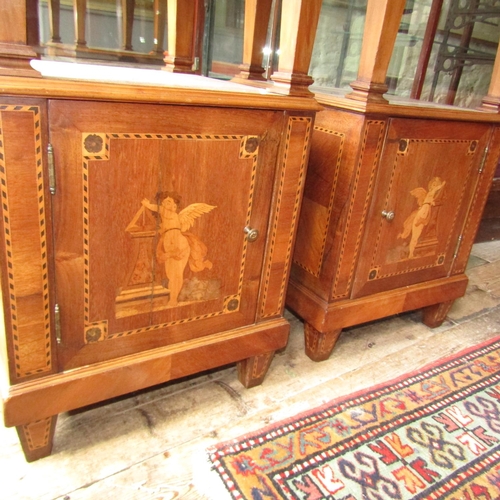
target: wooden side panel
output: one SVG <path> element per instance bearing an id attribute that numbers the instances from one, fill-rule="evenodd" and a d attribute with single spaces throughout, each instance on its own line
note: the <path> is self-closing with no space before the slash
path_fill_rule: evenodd
<path id="1" fill-rule="evenodd" d="M 271 214 L 269 244 L 267 249 L 261 293 L 262 299 L 258 318 L 266 318 L 281 315 L 283 311 L 284 305 L 286 286 L 289 274 L 290 266 L 306 172 L 309 149 L 309 142 L 313 121 L 312 117 L 303 117 L 289 116 L 284 143 L 282 148 L 281 163 L 276 179 L 275 204 Z"/>
<path id="2" fill-rule="evenodd" d="M 340 169 L 345 140 L 345 133 L 319 126 L 315 126 L 313 136 L 313 149 L 314 155 L 310 161 L 306 180 L 304 196 L 300 217 L 297 236 L 300 243 L 294 253 L 293 261 L 315 277 L 319 277 L 324 257 L 329 225 L 332 217 L 339 217 L 339 213 L 333 214 L 335 197 L 340 173 Z M 318 156 L 315 146 L 322 140 L 328 143 L 328 154 Z"/>
<path id="3" fill-rule="evenodd" d="M 373 190 L 375 177 L 385 132 L 385 121 L 368 119 L 353 113 L 331 110 L 326 110 L 318 114 L 313 136 L 308 173 L 291 278 L 293 282 L 301 283 L 324 300 L 333 301 L 349 297 L 362 236 Z"/>
<path id="4" fill-rule="evenodd" d="M 376 174 L 386 130 L 386 120 L 367 119 L 362 134 L 358 163 L 357 167 L 354 173 L 352 196 L 346 218 L 346 228 L 341 240 L 340 256 L 338 269 L 336 273 L 330 299 L 335 300 L 346 298 L 350 295 L 360 252 L 363 234 L 374 189 Z"/>
<path id="5" fill-rule="evenodd" d="M 2 21 L 0 24 L 0 42 L 15 43 L 25 44 L 27 40 L 26 37 L 26 13 L 26 2 L 17 0 L 3 0 L 0 4 L 0 18 Z"/>
<path id="6" fill-rule="evenodd" d="M 42 129 L 46 114 L 43 103 L 7 103 L 3 101 L 0 105 L 0 185 L 2 201 L 2 232 L 2 284 L 11 378 L 12 382 L 51 372 L 55 369 L 53 358 L 53 341 L 51 335 L 51 298 L 49 292 L 49 252 L 51 239 L 50 208 L 48 190 L 44 177 L 44 155 L 45 135 Z"/>
<path id="7" fill-rule="evenodd" d="M 30 65 L 30 60 L 39 57 L 32 47 L 39 45 L 38 8 L 38 4 L 37 0 L 1 0 L 0 6 L 0 74 L 23 76 L 39 76 L 39 73 L 34 70 Z"/>
<path id="8" fill-rule="evenodd" d="M 487 153 L 483 157 L 482 173 L 477 176 L 477 184 L 473 199 L 471 200 L 469 212 L 465 219 L 462 234 L 462 238 L 452 270 L 452 274 L 460 273 L 465 271 L 471 250 L 480 222 L 487 200 L 498 163 L 500 155 L 500 127 L 496 126 L 492 130 L 491 138 L 489 142 Z"/>

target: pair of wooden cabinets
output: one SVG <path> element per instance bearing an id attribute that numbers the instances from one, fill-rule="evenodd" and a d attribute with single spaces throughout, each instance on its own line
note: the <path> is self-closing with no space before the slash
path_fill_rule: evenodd
<path id="1" fill-rule="evenodd" d="M 159 88 L 52 82 L 51 97 L 42 98 L 47 80 L 4 78 L 8 91 L 0 99 L 1 269 L 7 352 L 3 353 L 10 383 L 3 405 L 6 425 L 16 426 L 28 461 L 49 454 L 58 413 L 236 361 L 241 382 L 248 387 L 262 382 L 274 352 L 287 344 L 289 326 L 283 315 L 285 303 L 305 319 L 306 353 L 314 360 L 327 359 L 342 328 L 412 309 L 424 308 L 424 322 L 430 326 L 440 325 L 453 301 L 464 294 L 467 282 L 464 271 L 500 152 L 500 129 L 497 114 L 381 103 L 368 106 L 349 99 L 316 95 L 324 107 L 320 112 L 314 99 L 232 92 L 167 89 L 159 101 Z"/>
<path id="2" fill-rule="evenodd" d="M 386 75 L 405 1 L 369 1 L 357 80 L 349 97 L 315 96 L 326 108 L 313 117 L 318 107 L 307 87 L 313 82 L 308 73 L 321 0 L 283 2 L 280 63 L 272 84 L 262 82 L 262 52 L 271 1 L 247 1 L 244 64 L 239 80 L 268 88 L 266 95 L 256 90 L 185 89 L 42 79 L 29 65 L 38 37 L 23 2 L 11 0 L 6 17 L 17 22 L 0 24 L 3 75 L 0 88 L 1 277 L 6 330 L 2 353 L 9 383 L 4 402 L 5 424 L 16 426 L 28 461 L 50 454 L 57 414 L 142 388 L 237 361 L 240 379 L 247 387 L 261 383 L 275 350 L 286 346 L 289 326 L 283 316 L 285 302 L 305 320 L 306 353 L 315 360 L 327 359 L 342 328 L 411 309 L 423 308 L 425 324 L 438 326 L 454 300 L 466 291 L 465 267 L 499 155 L 499 58 L 483 106 L 493 113 L 424 108 L 420 105 L 388 105 L 384 99 Z"/>
<path id="3" fill-rule="evenodd" d="M 304 183 L 314 106 L 310 100 L 198 91 L 169 90 L 162 104 L 85 100 L 77 84 L 62 85 L 47 99 L 16 95 L 0 97 L 0 181 L 2 201 L 2 283 L 10 386 L 4 401 L 5 423 L 17 428 L 28 461 L 50 454 L 57 413 L 201 371 L 237 361 L 240 381 L 247 387 L 261 383 L 275 350 L 286 346 L 290 327 L 283 316 L 285 294 Z M 41 94 L 46 83 L 32 79 L 32 94 Z M 128 89 L 128 100 L 137 100 L 138 87 Z M 234 106 L 220 106 L 225 97 Z"/>
<path id="4" fill-rule="evenodd" d="M 500 131 L 497 115 L 442 107 L 426 108 L 420 105 L 384 104 L 373 106 L 371 111 L 360 111 L 346 99 L 336 99 L 326 95 L 317 95 L 326 107 L 316 116 L 309 166 L 287 299 L 287 304 L 305 320 L 305 341 L 307 354 L 316 361 L 328 358 L 343 328 L 409 310 L 423 308 L 423 322 L 433 327 L 441 324 L 455 299 L 464 294 L 467 282 L 464 272 L 500 153 Z"/>
<path id="5" fill-rule="evenodd" d="M 372 113 L 354 109 L 352 101 L 322 98 L 325 108 L 314 117 L 310 100 L 272 97 L 269 109 L 251 109 L 256 97 L 245 97 L 248 106 L 192 105 L 192 96 L 182 97 L 179 102 L 156 104 L 54 98 L 44 99 L 19 95 L 0 98 L 0 184 L 2 199 L 2 282 L 10 388 L 3 404 L 6 424 L 16 426 L 28 461 L 50 454 L 57 413 L 224 364 L 238 362 L 240 381 L 248 387 L 262 382 L 275 350 L 286 346 L 289 326 L 283 316 L 285 293 L 288 306 L 305 319 L 306 352 L 314 361 L 328 358 L 342 328 L 411 309 L 424 308 L 424 322 L 432 327 L 441 323 L 454 300 L 464 294 L 467 281 L 464 271 L 500 152 L 500 129 L 493 114 L 381 105 Z M 287 109 L 283 104 L 299 103 L 303 109 Z"/>

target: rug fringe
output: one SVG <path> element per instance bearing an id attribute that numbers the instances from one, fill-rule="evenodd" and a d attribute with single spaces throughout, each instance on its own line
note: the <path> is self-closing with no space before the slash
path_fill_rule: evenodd
<path id="1" fill-rule="evenodd" d="M 210 453 L 205 449 L 194 452 L 192 457 L 193 475 L 192 473 L 194 487 L 209 500 L 231 500 L 233 498 L 227 489 L 220 475 L 214 470 L 215 466 L 210 460 Z"/>

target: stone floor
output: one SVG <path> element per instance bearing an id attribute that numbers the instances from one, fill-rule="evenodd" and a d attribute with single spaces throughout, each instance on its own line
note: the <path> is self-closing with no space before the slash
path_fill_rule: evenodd
<path id="1" fill-rule="evenodd" d="M 200 465 L 205 447 L 232 438 L 319 405 L 333 398 L 388 380 L 494 336 L 500 331 L 500 241 L 475 244 L 467 272 L 470 279 L 467 295 L 455 303 L 445 323 L 434 331 L 422 325 L 418 311 L 351 328 L 343 332 L 330 359 L 321 363 L 314 363 L 305 356 L 302 322 L 290 313 L 286 314 L 292 325 L 290 340 L 286 349 L 276 355 L 263 385 L 249 390 L 243 388 L 237 380 L 235 365 L 219 369 L 59 416 L 53 455 L 28 465 L 25 461 L 14 429 L 0 428 L 0 499 L 70 500 L 95 499 L 174 499 L 201 500 L 205 498 L 197 486 L 204 484 Z"/>

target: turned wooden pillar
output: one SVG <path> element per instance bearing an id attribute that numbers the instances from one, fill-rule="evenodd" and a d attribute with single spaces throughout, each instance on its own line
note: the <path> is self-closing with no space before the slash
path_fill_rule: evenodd
<path id="1" fill-rule="evenodd" d="M 307 89 L 314 81 L 308 74 L 322 1 L 318 0 L 287 0 L 282 3 L 279 62 L 277 71 L 272 75 L 273 87 L 276 91 L 292 95 L 308 95 L 312 93 Z"/>
<path id="2" fill-rule="evenodd" d="M 484 98 L 483 96 L 482 103 L 480 109 L 487 111 L 493 111 L 500 114 L 500 51 L 497 47 L 497 51 L 488 93 Z"/>
<path id="3" fill-rule="evenodd" d="M 132 38 L 133 26 L 135 7 L 135 0 L 121 0 L 122 8 L 122 35 L 123 33 L 122 48 L 125 50 L 131 51 L 133 47 L 132 46 Z"/>
<path id="4" fill-rule="evenodd" d="M 168 51 L 164 60 L 166 65 L 164 69 L 171 72 L 190 73 L 194 73 L 193 67 L 194 63 L 195 45 L 195 31 L 197 15 L 197 1 L 175 0 L 168 0 L 167 6 L 168 44 Z"/>
<path id="5" fill-rule="evenodd" d="M 357 80 L 350 84 L 353 90 L 347 97 L 353 99 L 368 102 L 386 102 L 382 95 L 387 91 L 386 77 L 397 34 L 400 24 L 406 0 L 368 0 L 364 32 Z"/>
<path id="6" fill-rule="evenodd" d="M 48 3 L 49 25 L 50 33 L 50 43 L 61 43 L 60 28 L 60 0 L 49 0 Z"/>
<path id="7" fill-rule="evenodd" d="M 75 44 L 76 48 L 86 48 L 87 44 L 85 31 L 86 25 L 86 0 L 74 0 L 73 7 L 74 16 L 75 36 Z"/>
<path id="8" fill-rule="evenodd" d="M 265 71 L 262 65 L 263 59 L 263 49 L 266 44 L 266 40 L 273 0 L 245 0 L 244 42 L 243 47 L 243 62 L 240 66 L 240 73 L 233 78 L 233 81 L 244 83 L 250 81 L 267 81 L 263 75 Z"/>
<path id="9" fill-rule="evenodd" d="M 28 76 L 39 76 L 39 73 L 32 69 L 30 65 L 30 60 L 39 57 L 35 50 L 39 45 L 39 38 L 38 15 L 37 0 L 0 0 L 0 74 L 5 75 Z"/>
<path id="10" fill-rule="evenodd" d="M 159 54 L 163 53 L 164 49 L 164 36 L 167 14 L 167 0 L 154 0 L 154 47 L 153 51 Z"/>

